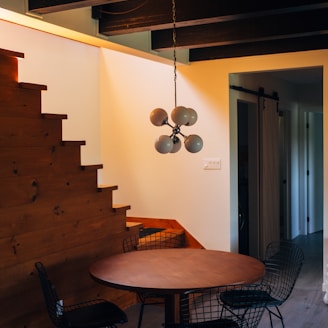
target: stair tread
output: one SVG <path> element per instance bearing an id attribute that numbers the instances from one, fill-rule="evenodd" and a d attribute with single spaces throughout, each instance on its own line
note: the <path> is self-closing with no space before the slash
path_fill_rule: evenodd
<path id="1" fill-rule="evenodd" d="M 1 47 L 0 51 L 0 55 L 11 57 L 24 58 L 24 53 L 13 51 L 5 49 L 2 49 Z"/>
<path id="2" fill-rule="evenodd" d="M 126 222 L 126 226 L 128 229 L 131 228 L 138 226 L 142 227 L 143 225 L 142 223 L 138 222 Z"/>
<path id="3" fill-rule="evenodd" d="M 23 82 L 19 82 L 18 84 L 20 88 L 30 89 L 35 90 L 47 90 L 47 85 L 38 84 L 32 83 Z"/>

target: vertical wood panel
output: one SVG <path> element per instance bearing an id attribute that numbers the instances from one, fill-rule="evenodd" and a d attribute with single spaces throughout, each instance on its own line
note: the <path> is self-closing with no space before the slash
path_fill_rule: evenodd
<path id="1" fill-rule="evenodd" d="M 260 104 L 261 129 L 260 150 L 260 155 L 261 161 L 260 168 L 261 172 L 260 181 L 260 196 L 261 200 L 260 205 L 260 215 L 261 233 L 260 242 L 262 246 L 260 250 L 260 255 L 263 256 L 266 245 L 272 241 L 280 239 L 279 196 L 279 115 L 276 106 L 276 101 L 268 99 L 261 99 Z"/>

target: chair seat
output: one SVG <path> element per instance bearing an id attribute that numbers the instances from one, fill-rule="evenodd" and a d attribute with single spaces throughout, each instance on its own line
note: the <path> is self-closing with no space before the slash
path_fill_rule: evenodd
<path id="1" fill-rule="evenodd" d="M 161 294 L 162 293 L 142 292 L 138 292 L 137 294 L 140 301 L 145 303 L 145 305 L 150 304 L 164 304 L 163 301 L 163 297 L 164 299 L 163 293 Z"/>
<path id="2" fill-rule="evenodd" d="M 224 305 L 228 306 L 232 308 L 247 308 L 256 306 L 261 305 L 279 306 L 281 303 L 281 301 L 275 299 L 267 292 L 263 290 L 258 290 L 250 292 L 246 290 L 229 290 L 231 291 L 226 291 L 220 294 L 220 299 Z"/>
<path id="3" fill-rule="evenodd" d="M 45 268 L 41 262 L 36 262 L 35 267 L 38 273 L 48 312 L 49 317 L 56 328 L 92 328 L 115 327 L 117 323 L 123 324 L 128 321 L 126 313 L 113 303 L 102 299 L 90 300 L 70 305 L 63 306 L 63 301 L 58 296 L 54 284 L 49 280 L 47 272 Z"/>
<path id="4" fill-rule="evenodd" d="M 65 321 L 68 327 L 77 328 L 94 328 L 101 327 L 112 326 L 118 323 L 123 323 L 127 322 L 127 317 L 125 313 L 119 307 L 112 303 L 104 300 L 104 301 L 89 305 L 91 304 L 86 303 L 84 307 L 80 305 L 71 310 L 68 306 L 64 308 L 64 315 Z"/>
<path id="5" fill-rule="evenodd" d="M 166 328 L 198 328 L 196 327 L 205 328 L 239 328 L 239 326 L 235 321 L 227 319 L 217 319 L 215 320 L 207 321 L 203 322 L 189 323 L 177 324 L 173 324 L 165 325 Z"/>

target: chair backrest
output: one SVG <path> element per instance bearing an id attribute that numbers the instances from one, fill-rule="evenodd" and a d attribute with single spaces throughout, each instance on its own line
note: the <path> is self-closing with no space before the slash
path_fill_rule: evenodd
<path id="1" fill-rule="evenodd" d="M 49 316 L 51 320 L 56 327 L 66 327 L 64 323 L 63 308 L 62 304 L 57 295 L 55 287 L 49 279 L 45 268 L 41 262 L 35 262 L 35 266 L 37 270 L 44 298 Z"/>
<path id="2" fill-rule="evenodd" d="M 271 296 L 282 304 L 290 295 L 292 291 L 303 264 L 304 256 L 302 249 L 298 246 L 288 241 L 276 241 L 267 245 L 264 262 L 266 269 L 265 275 L 263 279 L 263 283 L 268 284 L 271 289 Z"/>
<path id="3" fill-rule="evenodd" d="M 186 292 L 181 296 L 180 303 L 180 313 L 181 327 L 234 327 L 243 328 L 241 327 L 253 328 L 257 327 L 261 319 L 265 309 L 266 301 L 266 296 L 270 289 L 269 287 L 261 284 L 243 285 L 238 284 L 234 285 L 229 285 L 212 288 L 199 289 Z M 230 296 L 223 302 L 220 297 L 226 293 Z"/>
<path id="4" fill-rule="evenodd" d="M 127 238 L 123 240 L 123 251 L 126 252 L 141 250 L 153 249 L 174 248 L 181 248 L 185 246 L 185 238 L 183 233 L 179 233 L 171 231 L 162 231 L 147 235 L 141 238 L 137 235 L 132 235 Z"/>

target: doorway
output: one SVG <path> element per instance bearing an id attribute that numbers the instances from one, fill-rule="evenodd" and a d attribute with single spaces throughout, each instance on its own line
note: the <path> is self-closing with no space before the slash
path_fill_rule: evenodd
<path id="1" fill-rule="evenodd" d="M 258 161 L 258 137 L 257 128 L 258 124 L 257 119 L 257 103 L 238 100 L 237 104 L 238 144 L 238 207 L 239 253 L 247 255 L 257 253 L 259 234 L 258 236 L 259 226 L 258 218 L 259 214 L 259 196 L 257 190 L 259 172 Z"/>
<path id="2" fill-rule="evenodd" d="M 322 186 L 323 176 L 323 155 L 322 113 L 323 100 L 322 93 L 322 68 L 311 68 L 298 70 L 270 72 L 231 74 L 230 85 L 232 85 L 237 81 L 245 86 L 265 85 L 269 87 L 275 84 L 275 90 L 283 90 L 286 98 L 286 82 L 283 78 L 290 75 L 294 80 L 288 82 L 292 94 L 297 96 L 299 103 L 295 101 L 289 103 L 283 100 L 283 106 L 279 110 L 282 115 L 279 115 L 277 135 L 279 158 L 279 177 L 278 194 L 280 209 L 278 216 L 278 238 L 292 239 L 300 235 L 322 230 L 323 226 L 323 190 Z M 236 151 L 237 164 L 234 170 L 238 176 L 238 199 L 234 200 L 238 206 L 238 233 L 239 252 L 258 257 L 262 251 L 257 251 L 256 247 L 261 248 L 262 219 L 260 213 L 260 221 L 254 223 L 254 211 L 251 215 L 251 197 L 255 205 L 260 196 L 250 192 L 249 167 L 260 172 L 261 168 L 249 163 L 250 157 L 250 152 L 253 146 L 255 137 L 250 135 L 255 132 L 250 126 L 250 115 L 258 105 L 253 96 L 230 90 L 230 109 L 236 113 L 231 116 L 232 125 L 230 130 L 235 129 Z M 305 76 L 314 76 L 315 80 L 300 78 L 305 72 Z M 309 119 L 314 129 L 307 130 L 307 123 Z M 307 81 L 307 86 L 299 85 L 299 81 Z M 312 165 L 315 169 L 311 168 L 309 178 L 307 168 Z M 315 99 L 308 100 L 314 95 Z M 302 98 L 308 98 L 304 102 Z M 248 195 L 244 195 L 248 189 Z"/>

